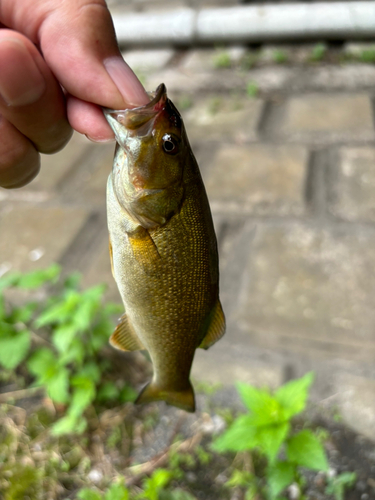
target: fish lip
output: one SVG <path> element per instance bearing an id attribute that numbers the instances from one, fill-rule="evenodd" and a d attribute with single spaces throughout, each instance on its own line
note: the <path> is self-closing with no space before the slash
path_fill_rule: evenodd
<path id="1" fill-rule="evenodd" d="M 149 111 L 157 113 L 161 109 L 156 109 L 158 104 L 162 99 L 164 95 L 166 100 L 166 93 L 167 93 L 165 84 L 161 83 L 154 92 L 148 92 L 149 97 L 152 98 L 149 103 L 145 104 L 145 105 L 133 108 L 115 109 L 108 108 L 102 107 L 103 112 L 106 117 L 110 114 L 128 112 L 128 111 L 135 112 L 140 112 Z"/>

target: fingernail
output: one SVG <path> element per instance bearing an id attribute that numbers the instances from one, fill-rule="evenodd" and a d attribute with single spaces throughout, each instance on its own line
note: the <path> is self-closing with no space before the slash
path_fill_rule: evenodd
<path id="1" fill-rule="evenodd" d="M 97 138 L 92 137 L 86 134 L 86 138 L 92 142 L 99 143 L 111 143 L 115 142 L 115 138 L 114 137 L 110 138 L 97 137 Z"/>
<path id="2" fill-rule="evenodd" d="M 136 107 L 142 105 L 147 104 L 150 100 L 144 88 L 139 80 L 131 69 L 121 57 L 112 57 L 114 58 L 109 58 L 104 61 L 104 65 L 113 82 L 114 82 L 126 103 L 130 107 Z"/>
<path id="3" fill-rule="evenodd" d="M 23 44 L 19 40 L 10 38 L 4 38 L 0 40 L 0 94 L 6 103 L 10 106 L 21 106 L 34 103 L 41 97 L 45 90 L 46 84 L 44 78 L 31 55 Z M 11 53 L 11 62 L 9 61 Z"/>

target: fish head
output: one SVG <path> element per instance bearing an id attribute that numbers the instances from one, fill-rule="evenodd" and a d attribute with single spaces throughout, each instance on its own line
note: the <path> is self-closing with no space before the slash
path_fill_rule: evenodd
<path id="1" fill-rule="evenodd" d="M 160 206 L 152 205 L 157 212 L 164 212 L 164 218 L 176 211 L 183 195 L 183 173 L 186 156 L 190 150 L 185 130 L 180 114 L 173 104 L 167 97 L 165 85 L 161 84 L 154 93 L 150 94 L 151 100 L 147 105 L 137 108 L 122 110 L 104 110 L 104 114 L 116 136 L 117 146 L 112 174 L 114 189 L 120 203 L 134 214 L 147 208 L 143 205 L 151 204 L 153 197 L 161 202 Z M 168 203 L 164 202 L 168 197 Z"/>

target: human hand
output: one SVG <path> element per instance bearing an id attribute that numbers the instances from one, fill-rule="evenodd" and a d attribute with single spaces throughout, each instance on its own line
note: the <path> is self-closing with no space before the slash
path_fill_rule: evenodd
<path id="1" fill-rule="evenodd" d="M 100 106 L 118 109 L 145 104 L 149 99 L 141 83 L 123 60 L 117 46 L 112 21 L 104 0 L 1 0 L 0 8 L 0 186 L 8 188 L 20 187 L 31 181 L 39 172 L 40 164 L 39 153 L 53 153 L 61 149 L 70 140 L 72 128 L 96 141 L 103 142 L 113 138 L 113 134 L 104 118 Z M 66 93 L 65 97 L 61 85 Z"/>

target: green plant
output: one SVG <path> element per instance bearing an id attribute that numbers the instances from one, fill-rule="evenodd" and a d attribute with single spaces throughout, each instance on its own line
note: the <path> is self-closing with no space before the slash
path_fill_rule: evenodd
<path id="1" fill-rule="evenodd" d="M 215 68 L 229 68 L 231 65 L 231 60 L 230 55 L 228 52 L 224 51 L 220 51 L 214 56 L 213 60 L 213 64 Z"/>
<path id="2" fill-rule="evenodd" d="M 315 62 L 321 61 L 324 57 L 327 51 L 327 46 L 323 43 L 317 43 L 313 48 L 310 54 L 309 59 L 310 61 Z"/>
<path id="3" fill-rule="evenodd" d="M 104 496 L 96 490 L 88 488 L 84 488 L 79 491 L 76 498 L 80 500 L 130 500 L 129 491 L 127 488 L 120 483 L 114 483 L 105 492 Z"/>
<path id="4" fill-rule="evenodd" d="M 334 496 L 335 500 L 344 500 L 344 494 L 346 489 L 351 487 L 355 484 L 357 477 L 355 472 L 346 472 L 328 479 L 328 484 L 325 491 L 326 494 Z"/>
<path id="5" fill-rule="evenodd" d="M 372 64 L 375 63 L 375 48 L 373 47 L 374 48 L 369 48 L 362 51 L 359 58 L 362 62 L 368 63 Z"/>
<path id="6" fill-rule="evenodd" d="M 282 50 L 275 50 L 272 55 L 272 58 L 274 62 L 278 64 L 282 64 L 288 61 L 288 57 L 287 53 Z"/>
<path id="7" fill-rule="evenodd" d="M 103 403 L 114 400 L 123 402 L 134 398 L 134 392 L 126 386 L 121 387 L 103 378 L 108 369 L 108 361 L 99 355 L 99 351 L 108 343 L 108 339 L 113 329 L 112 315 L 122 310 L 117 304 L 103 304 L 104 286 L 100 285 L 81 291 L 79 289 L 79 275 L 72 275 L 61 284 L 59 280 L 60 270 L 58 266 L 54 265 L 47 269 L 23 275 L 16 273 L 4 276 L 0 281 L 0 364 L 9 369 L 14 369 L 28 358 L 26 365 L 30 373 L 35 379 L 35 385 L 44 388 L 52 401 L 66 408 L 66 414 L 54 424 L 52 431 L 56 436 L 71 432 L 82 433 L 88 424 L 83 412 L 94 402 Z M 20 307 L 12 307 L 5 304 L 4 291 L 11 287 L 26 289 L 36 289 L 47 283 L 54 284 L 55 288 L 51 296 L 43 301 L 27 303 Z M 32 345 L 32 339 L 35 335 L 45 346 L 39 347 Z"/>
<path id="8" fill-rule="evenodd" d="M 257 96 L 259 92 L 259 87 L 257 83 L 252 81 L 249 81 L 246 87 L 246 92 L 248 96 L 253 98 L 257 97 Z"/>
<path id="9" fill-rule="evenodd" d="M 301 485 L 303 481 L 298 468 L 303 467 L 315 470 L 328 471 L 327 459 L 323 448 L 319 440 L 311 430 L 305 429 L 298 432 L 292 432 L 291 419 L 305 409 L 309 388 L 313 380 L 313 373 L 308 373 L 304 377 L 290 382 L 281 387 L 272 394 L 266 389 L 259 389 L 243 383 L 237 385 L 241 398 L 249 413 L 239 416 L 225 433 L 216 439 L 213 445 L 213 449 L 218 452 L 233 451 L 238 452 L 247 451 L 258 452 L 262 461 L 266 463 L 264 470 L 265 479 L 264 492 L 269 500 L 277 499 L 286 487 L 295 482 Z M 249 485 L 251 492 L 255 486 L 252 478 Z"/>

